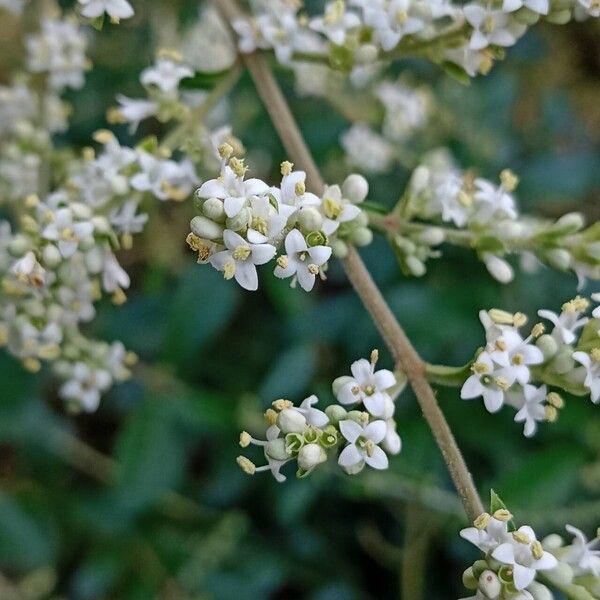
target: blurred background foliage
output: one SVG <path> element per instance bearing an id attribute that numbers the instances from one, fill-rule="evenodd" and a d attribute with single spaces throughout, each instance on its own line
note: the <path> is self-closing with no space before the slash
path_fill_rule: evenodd
<path id="1" fill-rule="evenodd" d="M 461 574 L 476 552 L 456 536 L 465 520 L 443 463 L 410 391 L 398 400 L 397 417 L 404 447 L 387 472 L 344 477 L 334 468 L 321 468 L 308 479 L 277 484 L 269 476 L 246 477 L 236 466 L 238 431 L 263 432 L 262 411 L 281 395 L 298 401 L 314 391 L 325 405 L 332 401 L 329 382 L 347 371 L 349 363 L 379 346 L 386 368 L 392 361 L 338 265 L 333 265 L 328 283 L 309 296 L 262 272 L 265 284 L 257 294 L 244 293 L 211 269 L 198 267 L 184 242 L 192 209 L 188 204 L 154 205 L 151 224 L 133 250 L 119 256 L 134 280 L 128 303 L 121 307 L 102 305 L 91 333 L 107 340 L 121 339 L 142 358 L 134 379 L 110 392 L 95 415 L 69 416 L 56 398 L 56 385 L 50 375 L 29 376 L 6 354 L 0 355 L 0 596 L 5 600 L 55 598 L 87 600 L 308 598 L 314 600 L 368 598 L 447 599 L 462 596 Z M 451 148 L 462 165 L 491 178 L 508 166 L 523 178 L 518 193 L 523 210 L 552 215 L 579 209 L 591 220 L 600 218 L 600 23 L 592 22 L 561 27 L 535 27 L 491 73 L 464 87 L 426 63 L 405 61 L 393 67 L 434 88 L 438 128 L 431 137 Z M 600 516 L 600 411 L 587 400 L 570 398 L 557 424 L 543 426 L 535 440 L 526 440 L 508 414 L 488 415 L 481 402 L 461 402 L 456 390 L 440 390 L 441 403 L 483 495 L 494 485 L 520 521 L 532 523 L 543 535 L 569 522 L 593 532 Z M 575 294 L 575 279 L 545 270 L 522 276 L 506 288 L 494 282 L 470 253 L 449 247 L 421 281 L 401 277 L 391 249 L 380 239 L 362 253 L 392 307 L 420 351 L 431 362 L 462 365 L 483 340 L 477 310 L 494 306 L 534 314 L 539 307 L 555 309 Z M 92 36 L 93 69 L 83 90 L 72 94 L 73 128 L 58 144 L 85 147 L 96 129 L 106 126 L 104 114 L 117 92 L 139 94 L 138 74 L 153 58 L 154 47 L 172 46 L 198 12 L 195 2 L 137 0 L 135 19 Z M 284 153 L 247 77 L 243 78 L 229 102 L 235 132 L 241 135 L 256 173 L 274 181 Z M 295 97 L 291 75 L 279 74 L 311 147 L 330 181 L 346 171 L 338 138 L 349 124 L 321 100 Z M 373 199 L 393 206 L 410 174 L 398 167 L 389 175 L 371 178 Z M 1 81 L 6 81 L 16 35 L 4 13 Z M 161 133 L 158 123 L 143 124 L 142 134 Z M 123 142 L 132 142 L 125 130 L 117 129 Z"/>

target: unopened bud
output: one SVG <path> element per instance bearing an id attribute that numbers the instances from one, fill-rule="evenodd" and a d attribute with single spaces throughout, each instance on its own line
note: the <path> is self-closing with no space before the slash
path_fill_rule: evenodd
<path id="1" fill-rule="evenodd" d="M 372 243 L 373 238 L 373 234 L 371 230 L 365 227 L 358 227 L 352 231 L 350 238 L 351 243 L 358 247 L 363 247 L 368 245 Z"/>
<path id="2" fill-rule="evenodd" d="M 277 426 L 285 433 L 300 433 L 305 429 L 307 424 L 306 419 L 300 412 L 294 409 L 284 409 L 279 414 L 277 418 Z"/>
<path id="3" fill-rule="evenodd" d="M 484 259 L 485 266 L 490 274 L 499 282 L 505 284 L 511 282 L 514 277 L 514 271 L 508 262 L 497 256 L 488 254 Z"/>
<path id="4" fill-rule="evenodd" d="M 536 340 L 536 345 L 541 351 L 544 357 L 544 361 L 548 360 L 555 356 L 558 350 L 558 344 L 552 336 L 548 334 L 544 334 Z"/>
<path id="5" fill-rule="evenodd" d="M 356 204 L 364 201 L 368 194 L 369 188 L 369 184 L 365 177 L 359 174 L 350 174 L 345 180 L 342 185 L 342 193 L 345 198 Z"/>
<path id="6" fill-rule="evenodd" d="M 223 234 L 223 229 L 221 226 L 207 218 L 202 216 L 195 216 L 190 223 L 190 227 L 193 233 L 202 238 L 210 240 L 221 238 Z"/>
<path id="7" fill-rule="evenodd" d="M 323 221 L 322 215 L 320 213 L 314 206 L 306 206 L 299 209 L 297 216 L 297 223 L 304 229 L 310 231 L 317 231 L 321 229 Z"/>
<path id="8" fill-rule="evenodd" d="M 502 585 L 497 575 L 493 571 L 487 570 L 482 573 L 479 579 L 479 589 L 488 599 L 497 599 L 502 589 Z"/>
<path id="9" fill-rule="evenodd" d="M 302 469 L 309 470 L 327 460 L 327 456 L 323 448 L 319 445 L 315 443 L 311 443 L 302 447 L 298 455 L 298 466 Z"/>
<path id="10" fill-rule="evenodd" d="M 217 198 L 208 198 L 202 205 L 202 213 L 208 218 L 213 221 L 220 223 L 224 222 L 225 218 L 225 213 L 223 201 Z"/>

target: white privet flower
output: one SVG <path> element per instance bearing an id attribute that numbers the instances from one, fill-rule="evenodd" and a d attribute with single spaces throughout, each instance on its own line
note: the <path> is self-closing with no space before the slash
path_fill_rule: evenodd
<path id="1" fill-rule="evenodd" d="M 110 386 L 112 382 L 112 377 L 108 371 L 101 369 L 95 370 L 83 362 L 79 362 L 74 364 L 71 377 L 67 382 L 62 385 L 59 391 L 60 395 L 66 400 L 74 402 L 87 412 L 94 412 L 98 407 L 102 393 L 106 391 Z"/>
<path id="2" fill-rule="evenodd" d="M 386 369 L 374 370 L 378 359 L 378 354 L 375 350 L 371 356 L 371 360 L 361 359 L 354 362 L 351 366 L 352 377 L 346 377 L 338 378 L 334 383 L 334 392 L 339 402 L 344 405 L 362 403 L 367 411 L 375 417 L 389 418 L 389 408 L 391 404 L 393 413 L 393 405 L 388 390 L 397 384 L 396 378 L 392 372 Z"/>
<path id="3" fill-rule="evenodd" d="M 115 255 L 111 252 L 107 250 L 104 254 L 103 261 L 102 278 L 102 282 L 104 290 L 109 293 L 113 293 L 121 289 L 127 289 L 130 284 L 130 279 L 128 275 L 120 265 Z"/>
<path id="4" fill-rule="evenodd" d="M 140 80 L 144 86 L 156 86 L 163 92 L 167 93 L 175 91 L 178 87 L 182 79 L 193 76 L 193 72 L 189 67 L 173 60 L 166 58 L 159 58 L 153 66 L 147 68 L 141 73 Z"/>
<path id="5" fill-rule="evenodd" d="M 299 230 L 293 229 L 287 235 L 284 243 L 286 254 L 278 257 L 274 275 L 281 279 L 293 277 L 292 284 L 297 281 L 306 292 L 311 291 L 314 286 L 316 276 L 329 259 L 332 251 L 330 247 L 320 245 L 309 247 L 304 237 Z"/>
<path id="6" fill-rule="evenodd" d="M 514 198 L 503 182 L 500 186 L 496 186 L 490 182 L 478 177 L 475 181 L 475 190 L 473 197 L 476 203 L 476 211 L 472 218 L 476 222 L 487 223 L 499 217 L 506 217 L 510 219 L 516 219 L 518 215 L 515 204 Z M 505 171 L 508 177 L 512 175 L 509 171 Z"/>
<path id="7" fill-rule="evenodd" d="M 235 278 L 241 287 L 250 291 L 258 290 L 258 278 L 256 266 L 269 262 L 275 255 L 276 251 L 275 247 L 269 244 L 252 244 L 231 230 L 224 230 L 223 239 L 226 249 L 216 253 L 210 257 L 210 263 L 218 270 L 223 272 L 225 279 Z"/>
<path id="8" fill-rule="evenodd" d="M 363 172 L 380 173 L 387 171 L 393 163 L 395 150 L 391 143 L 364 123 L 355 123 L 341 136 L 341 144 L 346 154 L 347 161 L 353 166 L 360 167 Z"/>
<path id="9" fill-rule="evenodd" d="M 578 8 L 585 10 L 588 15 L 592 17 L 600 17 L 600 5 L 597 0 L 578 0 Z"/>
<path id="10" fill-rule="evenodd" d="M 543 318 L 549 320 L 554 326 L 550 335 L 559 343 L 571 345 L 576 339 L 576 331 L 588 323 L 588 317 L 582 317 L 583 312 L 588 308 L 590 302 L 580 297 L 578 297 L 562 305 L 561 315 L 549 310 L 539 310 L 538 315 Z"/>
<path id="11" fill-rule="evenodd" d="M 125 235 L 131 235 L 142 231 L 149 217 L 147 213 L 138 213 L 139 203 L 135 200 L 127 200 L 124 204 L 112 211 L 110 218 L 110 222 L 118 233 Z"/>
<path id="12" fill-rule="evenodd" d="M 522 526 L 517 531 L 512 533 L 512 539 L 500 545 L 492 551 L 491 556 L 499 562 L 511 567 L 513 581 L 517 590 L 521 591 L 528 587 L 535 579 L 537 571 L 544 571 L 554 569 L 558 564 L 558 560 L 551 554 L 543 549 L 532 528 L 528 526 Z"/>
<path id="13" fill-rule="evenodd" d="M 382 131 L 389 138 L 393 140 L 402 140 L 412 133 L 426 124 L 429 113 L 430 98 L 424 89 L 414 89 L 401 82 L 384 81 L 376 87 L 376 95 L 386 109 Z"/>
<path id="14" fill-rule="evenodd" d="M 597 577 L 600 577 L 600 550 L 596 549 L 600 543 L 600 533 L 593 539 L 589 541 L 582 531 L 571 525 L 566 525 L 566 530 L 575 537 L 571 544 L 567 549 L 566 553 L 560 557 L 562 561 L 572 566 L 578 576 L 590 573 Z"/>
<path id="15" fill-rule="evenodd" d="M 472 367 L 473 374 L 466 380 L 461 389 L 460 395 L 462 399 L 473 399 L 479 397 L 483 397 L 484 403 L 487 410 L 491 413 L 497 412 L 503 407 L 506 392 L 510 386 L 509 379 L 506 375 L 510 376 L 510 368 L 506 368 L 498 367 L 486 351 L 480 353 Z"/>
<path id="16" fill-rule="evenodd" d="M 471 49 L 476 50 L 480 50 L 492 45 L 505 47 L 514 45 L 518 37 L 523 34 L 526 28 L 525 26 L 511 21 L 510 17 L 504 12 L 500 10 L 496 10 L 473 3 L 464 6 L 463 10 L 466 19 L 473 29 L 469 44 Z"/>
<path id="17" fill-rule="evenodd" d="M 119 117 L 130 124 L 129 133 L 135 133 L 141 121 L 157 114 L 158 108 L 158 103 L 154 101 L 143 99 L 136 99 L 130 98 L 120 93 L 116 98 L 120 106 L 116 110 Z"/>
<path id="18" fill-rule="evenodd" d="M 330 41 L 339 46 L 343 45 L 346 39 L 347 31 L 360 26 L 362 22 L 355 13 L 346 10 L 346 3 L 342 0 L 334 0 L 326 4 L 323 16 L 319 16 L 312 19 L 309 24 L 310 28 L 325 35 Z"/>
<path id="19" fill-rule="evenodd" d="M 74 214 L 71 208 L 63 207 L 50 214 L 50 222 L 42 231 L 42 237 L 47 240 L 56 242 L 61 255 L 66 259 L 70 257 L 75 253 L 82 242 L 89 241 L 92 237 L 94 229 L 94 224 L 89 220 L 83 219 L 79 220 Z"/>
<path id="20" fill-rule="evenodd" d="M 593 402 L 597 404 L 600 403 L 600 347 L 592 350 L 589 354 L 585 352 L 580 351 L 573 353 L 573 358 L 582 365 L 585 371 L 585 377 L 583 385 L 590 390 L 591 398 Z"/>
<path id="21" fill-rule="evenodd" d="M 14 262 L 11 268 L 11 272 L 20 280 L 31 284 L 37 287 L 44 286 L 46 271 L 37 260 L 33 251 L 29 251 L 21 258 Z"/>
<path id="22" fill-rule="evenodd" d="M 485 554 L 492 551 L 502 544 L 508 542 L 511 538 L 508 529 L 508 522 L 513 517 L 506 511 L 497 511 L 494 516 L 484 513 L 475 521 L 475 525 L 464 529 L 460 531 L 460 536 L 474 545 Z"/>
<path id="23" fill-rule="evenodd" d="M 472 49 L 469 45 L 457 48 L 451 48 L 445 49 L 444 54 L 447 60 L 463 68 L 466 73 L 471 77 L 475 77 L 478 73 L 486 73 L 492 65 L 490 58 L 481 51 Z"/>
<path id="24" fill-rule="evenodd" d="M 293 171 L 291 163 L 282 163 L 282 177 L 281 184 L 279 189 L 275 188 L 271 190 L 272 194 L 277 198 L 281 205 L 285 205 L 297 208 L 301 208 L 307 206 L 317 206 L 321 204 L 321 200 L 314 194 L 307 191 L 305 182 L 307 174 L 303 171 Z"/>
<path id="25" fill-rule="evenodd" d="M 361 211 L 359 207 L 343 197 L 342 191 L 339 185 L 332 185 L 325 188 L 321 201 L 321 208 L 324 218 L 321 229 L 328 236 L 336 232 L 341 224 L 352 221 L 360 215 Z"/>
<path id="26" fill-rule="evenodd" d="M 27 37 L 26 42 L 28 53 L 28 69 L 35 73 L 48 73 L 50 87 L 55 90 L 61 90 L 66 87 L 81 88 L 84 83 L 84 73 L 87 63 L 85 52 L 87 43 L 86 38 L 77 24 L 68 20 L 54 19 L 43 19 L 40 33 Z"/>
<path id="27" fill-rule="evenodd" d="M 387 432 L 387 426 L 385 421 L 377 420 L 363 426 L 352 420 L 348 419 L 339 422 L 340 432 L 348 443 L 339 456 L 338 465 L 352 473 L 357 472 L 363 468 L 365 463 L 375 469 L 381 470 L 388 468 L 388 459 L 386 453 L 377 445 L 383 442 Z"/>
<path id="28" fill-rule="evenodd" d="M 383 50 L 389 51 L 396 47 L 405 36 L 417 33 L 424 29 L 426 25 L 422 14 L 416 8 L 417 3 L 412 0 L 354 0 L 353 4 L 361 6 L 363 10 L 363 17 L 366 24 L 373 28 L 375 40 L 380 43 Z"/>
<path id="29" fill-rule="evenodd" d="M 184 200 L 191 192 L 194 185 L 198 183 L 198 178 L 192 163 L 187 159 L 179 163 L 169 159 L 161 159 L 142 151 L 139 155 L 139 164 L 141 171 L 132 176 L 130 183 L 135 190 L 151 193 L 160 200 Z"/>
<path id="30" fill-rule="evenodd" d="M 308 424 L 316 427 L 323 428 L 328 424 L 329 420 L 326 414 L 313 406 L 318 403 L 318 397 L 314 394 L 304 399 L 299 407 L 294 407 L 293 410 L 295 410 L 304 416 Z"/>
<path id="31" fill-rule="evenodd" d="M 537 423 L 547 420 L 545 403 L 547 396 L 547 389 L 545 385 L 538 388 L 530 384 L 526 384 L 521 388 L 517 390 L 512 390 L 507 393 L 506 401 L 518 410 L 514 418 L 515 422 L 524 422 L 524 436 L 531 437 L 537 432 Z"/>
<path id="32" fill-rule="evenodd" d="M 134 11 L 128 0 L 77 0 L 82 5 L 81 14 L 86 17 L 91 18 L 97 18 L 106 13 L 113 21 L 118 22 L 122 19 L 130 18 L 134 15 Z"/>
<path id="33" fill-rule="evenodd" d="M 513 12 L 525 7 L 534 12 L 544 15 L 548 14 L 550 7 L 549 0 L 504 0 L 502 9 L 506 12 Z"/>

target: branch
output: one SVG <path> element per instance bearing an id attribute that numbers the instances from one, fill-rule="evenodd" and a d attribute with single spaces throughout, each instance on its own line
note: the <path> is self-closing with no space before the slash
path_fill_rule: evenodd
<path id="1" fill-rule="evenodd" d="M 484 511 L 471 475 L 435 397 L 435 393 L 427 381 L 425 365 L 394 316 L 357 252 L 350 247 L 347 258 L 342 262 L 348 277 L 400 367 L 406 375 L 441 451 L 468 517 L 473 520 Z M 280 138 L 289 156 L 306 173 L 309 186 L 321 193 L 325 184 L 278 84 L 275 80 L 270 68 L 260 52 L 243 54 L 242 59 L 246 65 L 255 84 L 257 91 L 269 114 Z M 216 5 L 228 22 L 240 17 L 241 13 L 235 0 L 217 0 Z"/>

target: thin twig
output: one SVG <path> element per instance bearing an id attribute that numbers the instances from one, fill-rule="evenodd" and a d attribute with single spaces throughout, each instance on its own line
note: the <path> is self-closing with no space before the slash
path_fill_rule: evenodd
<path id="1" fill-rule="evenodd" d="M 471 475 L 436 399 L 435 394 L 426 378 L 425 365 L 394 316 L 357 252 L 351 247 L 347 257 L 343 262 L 347 275 L 393 355 L 399 366 L 405 373 L 420 404 L 424 416 L 430 427 L 447 465 L 455 486 L 462 500 L 467 515 L 472 521 L 483 512 L 483 507 Z M 305 142 L 289 106 L 264 57 L 259 51 L 251 54 L 243 54 L 242 58 L 254 80 L 257 91 L 265 106 L 288 154 L 298 167 L 306 172 L 308 185 L 320 193 L 325 187 L 324 181 Z M 216 0 L 216 4 L 227 21 L 231 22 L 242 15 L 235 0 Z"/>

